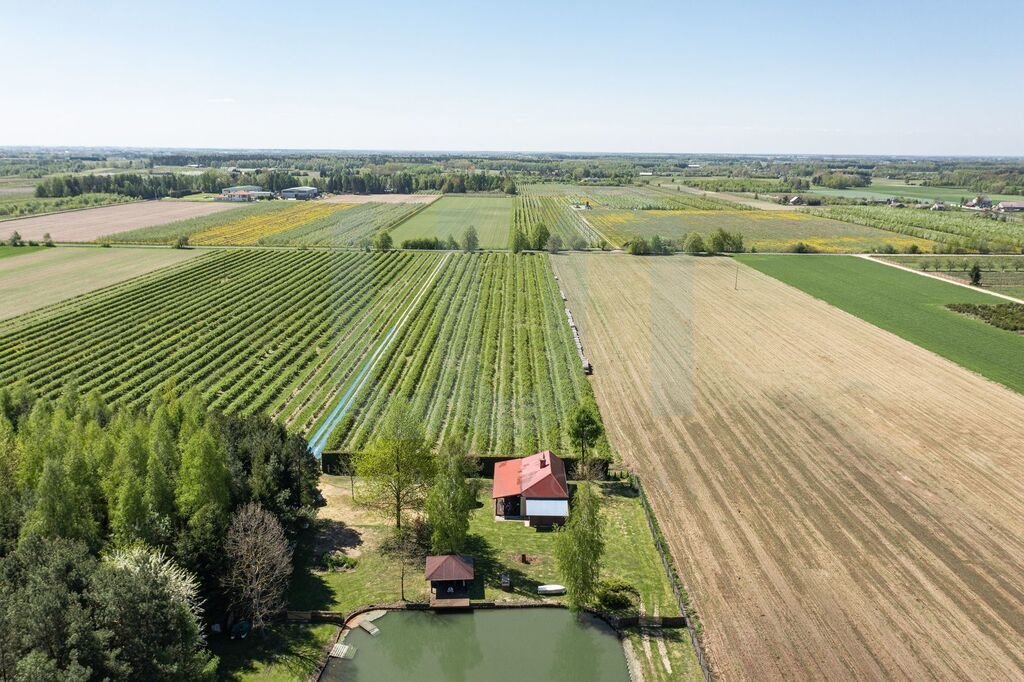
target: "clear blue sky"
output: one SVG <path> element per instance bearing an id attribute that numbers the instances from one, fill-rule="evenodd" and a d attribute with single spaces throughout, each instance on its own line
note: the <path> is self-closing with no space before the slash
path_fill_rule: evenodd
<path id="1" fill-rule="evenodd" d="M 263 3 L 113 2 L 0 2 L 0 54 L 4 68 L 0 144 L 372 149 L 1024 155 L 1024 4 L 1018 0 L 964 3 L 912 0 L 892 2 L 687 2 L 613 3 L 485 2 L 445 3 L 400 1 Z"/>

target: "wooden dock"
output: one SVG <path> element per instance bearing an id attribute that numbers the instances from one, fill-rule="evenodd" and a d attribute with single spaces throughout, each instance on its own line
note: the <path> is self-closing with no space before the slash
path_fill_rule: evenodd
<path id="1" fill-rule="evenodd" d="M 454 609 L 470 609 L 470 600 L 468 597 L 462 598 L 443 598 L 439 599 L 433 594 L 430 599 L 430 607 L 437 610 Z"/>

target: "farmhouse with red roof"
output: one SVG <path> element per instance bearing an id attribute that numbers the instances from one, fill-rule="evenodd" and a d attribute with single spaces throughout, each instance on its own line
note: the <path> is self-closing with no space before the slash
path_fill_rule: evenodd
<path id="1" fill-rule="evenodd" d="M 512 459 L 501 462 L 495 465 L 492 497 L 495 501 L 495 513 L 498 518 L 508 520 L 526 520 L 532 527 L 564 524 L 569 512 L 569 493 L 563 461 L 548 450 L 524 458 Z"/>

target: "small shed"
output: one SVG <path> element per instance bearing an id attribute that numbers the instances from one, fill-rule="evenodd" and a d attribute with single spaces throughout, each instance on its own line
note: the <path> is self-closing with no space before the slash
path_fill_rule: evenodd
<path id="1" fill-rule="evenodd" d="M 469 603 L 469 589 L 475 577 L 474 558 L 466 555 L 449 554 L 427 556 L 425 575 L 431 586 L 431 606 L 468 607 Z"/>

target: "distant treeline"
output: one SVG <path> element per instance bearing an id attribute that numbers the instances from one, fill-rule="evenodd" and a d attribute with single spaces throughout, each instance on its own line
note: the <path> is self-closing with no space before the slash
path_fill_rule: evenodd
<path id="1" fill-rule="evenodd" d="M 977 192 L 1004 194 L 1024 194 L 1024 170 L 1018 169 L 1002 169 L 994 170 L 984 169 L 967 168 L 938 173 L 925 179 L 922 183 L 927 186 L 939 186 L 964 187 Z"/>
<path id="2" fill-rule="evenodd" d="M 829 172 L 813 175 L 811 182 L 813 185 L 825 187 L 833 189 L 845 189 L 853 187 L 865 187 L 871 184 L 871 177 L 869 173 Z"/>
<path id="3" fill-rule="evenodd" d="M 516 194 L 516 184 L 508 174 L 483 173 L 446 173 L 412 174 L 404 172 L 385 174 L 344 171 L 327 176 L 322 189 L 329 192 L 363 194 L 395 193 L 400 194 L 410 194 L 419 191 L 439 191 L 443 193 L 455 193 L 501 191 L 510 194 Z"/>
<path id="4" fill-rule="evenodd" d="M 414 175 L 406 173 L 382 174 L 363 172 L 345 172 L 319 177 L 299 176 L 275 170 L 267 170 L 233 175 L 219 170 L 209 170 L 199 174 L 158 174 L 148 175 L 133 173 L 82 175 L 59 175 L 43 179 L 36 185 L 35 196 L 39 198 L 54 197 L 72 197 L 84 194 L 105 193 L 143 199 L 156 199 L 166 197 L 178 197 L 200 192 L 217 193 L 226 187 L 245 184 L 257 185 L 274 192 L 299 185 L 310 185 L 327 192 L 362 194 L 396 193 L 409 194 L 422 190 L 449 193 L 500 191 L 510 194 L 516 194 L 516 185 L 510 176 L 491 173 L 437 173 L 426 175 Z"/>

